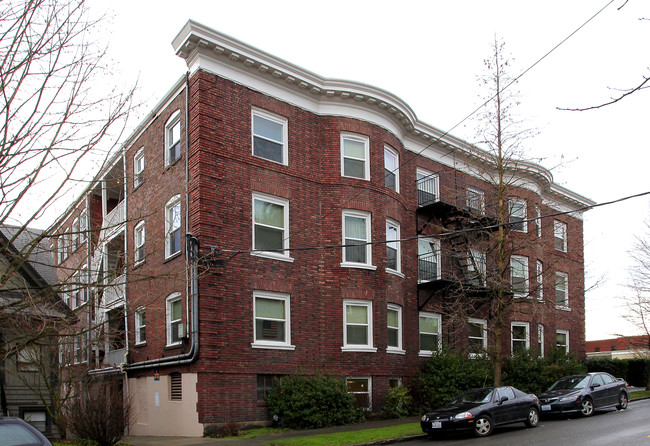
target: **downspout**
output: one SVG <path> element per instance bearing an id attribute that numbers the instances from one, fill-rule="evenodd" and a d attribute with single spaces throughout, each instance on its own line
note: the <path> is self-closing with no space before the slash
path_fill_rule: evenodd
<path id="1" fill-rule="evenodd" d="M 186 196 L 185 217 L 186 245 L 186 283 L 189 282 L 189 295 L 186 304 L 187 319 L 189 323 L 191 316 L 191 343 L 190 350 L 186 353 L 169 357 L 153 359 L 125 365 L 124 370 L 128 371 L 189 364 L 193 362 L 198 358 L 199 348 L 199 327 L 198 304 L 199 300 L 197 263 L 198 257 L 198 240 L 189 230 L 189 96 L 190 92 L 189 77 L 189 71 L 186 75 L 185 112 L 185 136 L 186 146 L 185 169 L 185 192 Z M 191 298 L 191 310 L 189 302 Z"/>

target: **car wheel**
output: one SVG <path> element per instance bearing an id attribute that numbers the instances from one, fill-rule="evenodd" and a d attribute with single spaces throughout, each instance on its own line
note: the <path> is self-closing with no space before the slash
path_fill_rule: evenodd
<path id="1" fill-rule="evenodd" d="M 528 427 L 532 428 L 537 426 L 539 421 L 539 413 L 536 407 L 530 407 L 528 415 L 525 421 L 525 425 Z"/>
<path id="2" fill-rule="evenodd" d="M 493 424 L 491 418 L 487 415 L 480 415 L 475 421 L 475 427 L 474 432 L 477 437 L 483 437 L 487 436 L 491 434 L 493 430 Z"/>
<path id="3" fill-rule="evenodd" d="M 593 415 L 594 410 L 594 406 L 592 400 L 588 398 L 587 398 L 582 401 L 581 406 L 581 415 L 587 417 Z"/>
<path id="4" fill-rule="evenodd" d="M 628 397 L 626 393 L 625 392 L 621 392 L 619 396 L 619 403 L 616 407 L 617 411 L 618 410 L 626 409 L 628 405 Z"/>

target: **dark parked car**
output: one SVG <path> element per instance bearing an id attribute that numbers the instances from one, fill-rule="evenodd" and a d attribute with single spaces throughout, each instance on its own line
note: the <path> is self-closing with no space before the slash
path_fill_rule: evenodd
<path id="1" fill-rule="evenodd" d="M 43 434 L 30 424 L 20 418 L 4 417 L 0 417 L 0 443 L 4 446 L 52 446 L 52 444 Z"/>
<path id="2" fill-rule="evenodd" d="M 490 435 L 493 431 L 495 426 L 523 421 L 529 427 L 537 426 L 539 419 L 540 408 L 537 397 L 531 394 L 527 394 L 513 387 L 504 386 L 500 387 L 489 387 L 470 390 L 458 396 L 446 406 L 435 410 L 424 415 L 421 420 L 421 429 L 431 437 L 435 437 L 445 432 L 461 430 L 472 430 L 476 436 L 480 437 Z"/>
<path id="3" fill-rule="evenodd" d="M 619 410 L 627 408 L 629 397 L 627 384 L 624 380 L 615 378 L 607 372 L 593 372 L 585 374 L 563 377 L 552 385 L 546 392 L 539 396 L 542 414 L 579 413 L 584 416 L 590 416 L 598 409 L 613 407 Z"/>

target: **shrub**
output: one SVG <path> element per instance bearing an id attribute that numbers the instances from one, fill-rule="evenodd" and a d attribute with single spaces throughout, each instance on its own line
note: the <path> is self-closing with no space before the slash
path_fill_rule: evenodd
<path id="1" fill-rule="evenodd" d="M 269 393 L 266 400 L 271 414 L 278 417 L 282 425 L 289 428 L 316 428 L 360 422 L 364 420 L 364 411 L 356 406 L 354 397 L 347 392 L 347 387 L 344 379 L 328 375 L 317 374 L 308 376 L 304 375 L 292 375 L 281 378 L 278 383 Z"/>
<path id="2" fill-rule="evenodd" d="M 411 410 L 412 399 L 407 388 L 401 385 L 391 388 L 387 393 L 385 402 L 381 410 L 381 416 L 387 419 L 407 417 L 410 414 Z"/>
<path id="3" fill-rule="evenodd" d="M 628 373 L 628 360 L 616 360 L 604 358 L 597 358 L 595 359 L 590 359 L 586 361 L 586 365 L 589 372 L 607 372 L 615 377 L 626 378 Z"/>
<path id="4" fill-rule="evenodd" d="M 536 394 L 540 394 L 561 377 L 571 375 L 585 373 L 586 367 L 574 355 L 568 354 L 560 350 L 552 350 L 548 357 L 538 357 L 535 351 L 528 350 L 520 350 L 511 358 L 507 359 L 504 369 L 504 384 L 511 385 L 525 392 Z"/>
<path id="5" fill-rule="evenodd" d="M 640 387 L 646 387 L 650 386 L 650 359 L 644 359 L 639 358 L 628 360 L 628 369 L 627 374 L 625 377 L 630 385 Z"/>

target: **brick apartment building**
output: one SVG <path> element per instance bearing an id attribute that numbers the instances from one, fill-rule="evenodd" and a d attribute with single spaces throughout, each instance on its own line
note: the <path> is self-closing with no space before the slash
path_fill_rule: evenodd
<path id="1" fill-rule="evenodd" d="M 90 365 L 91 373 L 125 378 L 137 417 L 131 435 L 200 435 L 222 423 L 264 421 L 270 418 L 263 398 L 275 377 L 299 372 L 325 372 L 345 376 L 360 405 L 378 411 L 389 387 L 409 379 L 423 361 L 444 344 L 465 348 L 488 348 L 494 343 L 485 308 L 477 307 L 474 314 L 461 314 L 450 301 L 461 296 L 486 296 L 490 289 L 491 258 L 482 229 L 495 221 L 491 188 L 477 173 L 485 161 L 472 146 L 418 120 L 409 106 L 388 92 L 363 84 L 323 78 L 190 20 L 172 43 L 178 55 L 187 61 L 188 73 L 170 89 L 58 226 L 59 278 L 82 286 L 70 287 L 67 299 L 87 323 L 107 322 L 102 337 L 82 336 L 68 354 L 75 363 Z M 503 351 L 526 347 L 547 351 L 558 347 L 585 356 L 582 213 L 560 214 L 594 203 L 554 183 L 549 170 L 525 162 L 517 173 L 521 186 L 511 188 L 510 204 L 513 240 L 521 247 L 511 259 L 512 292 L 526 303 L 507 320 Z M 442 231 L 477 228 L 473 236 L 445 237 Z"/>

